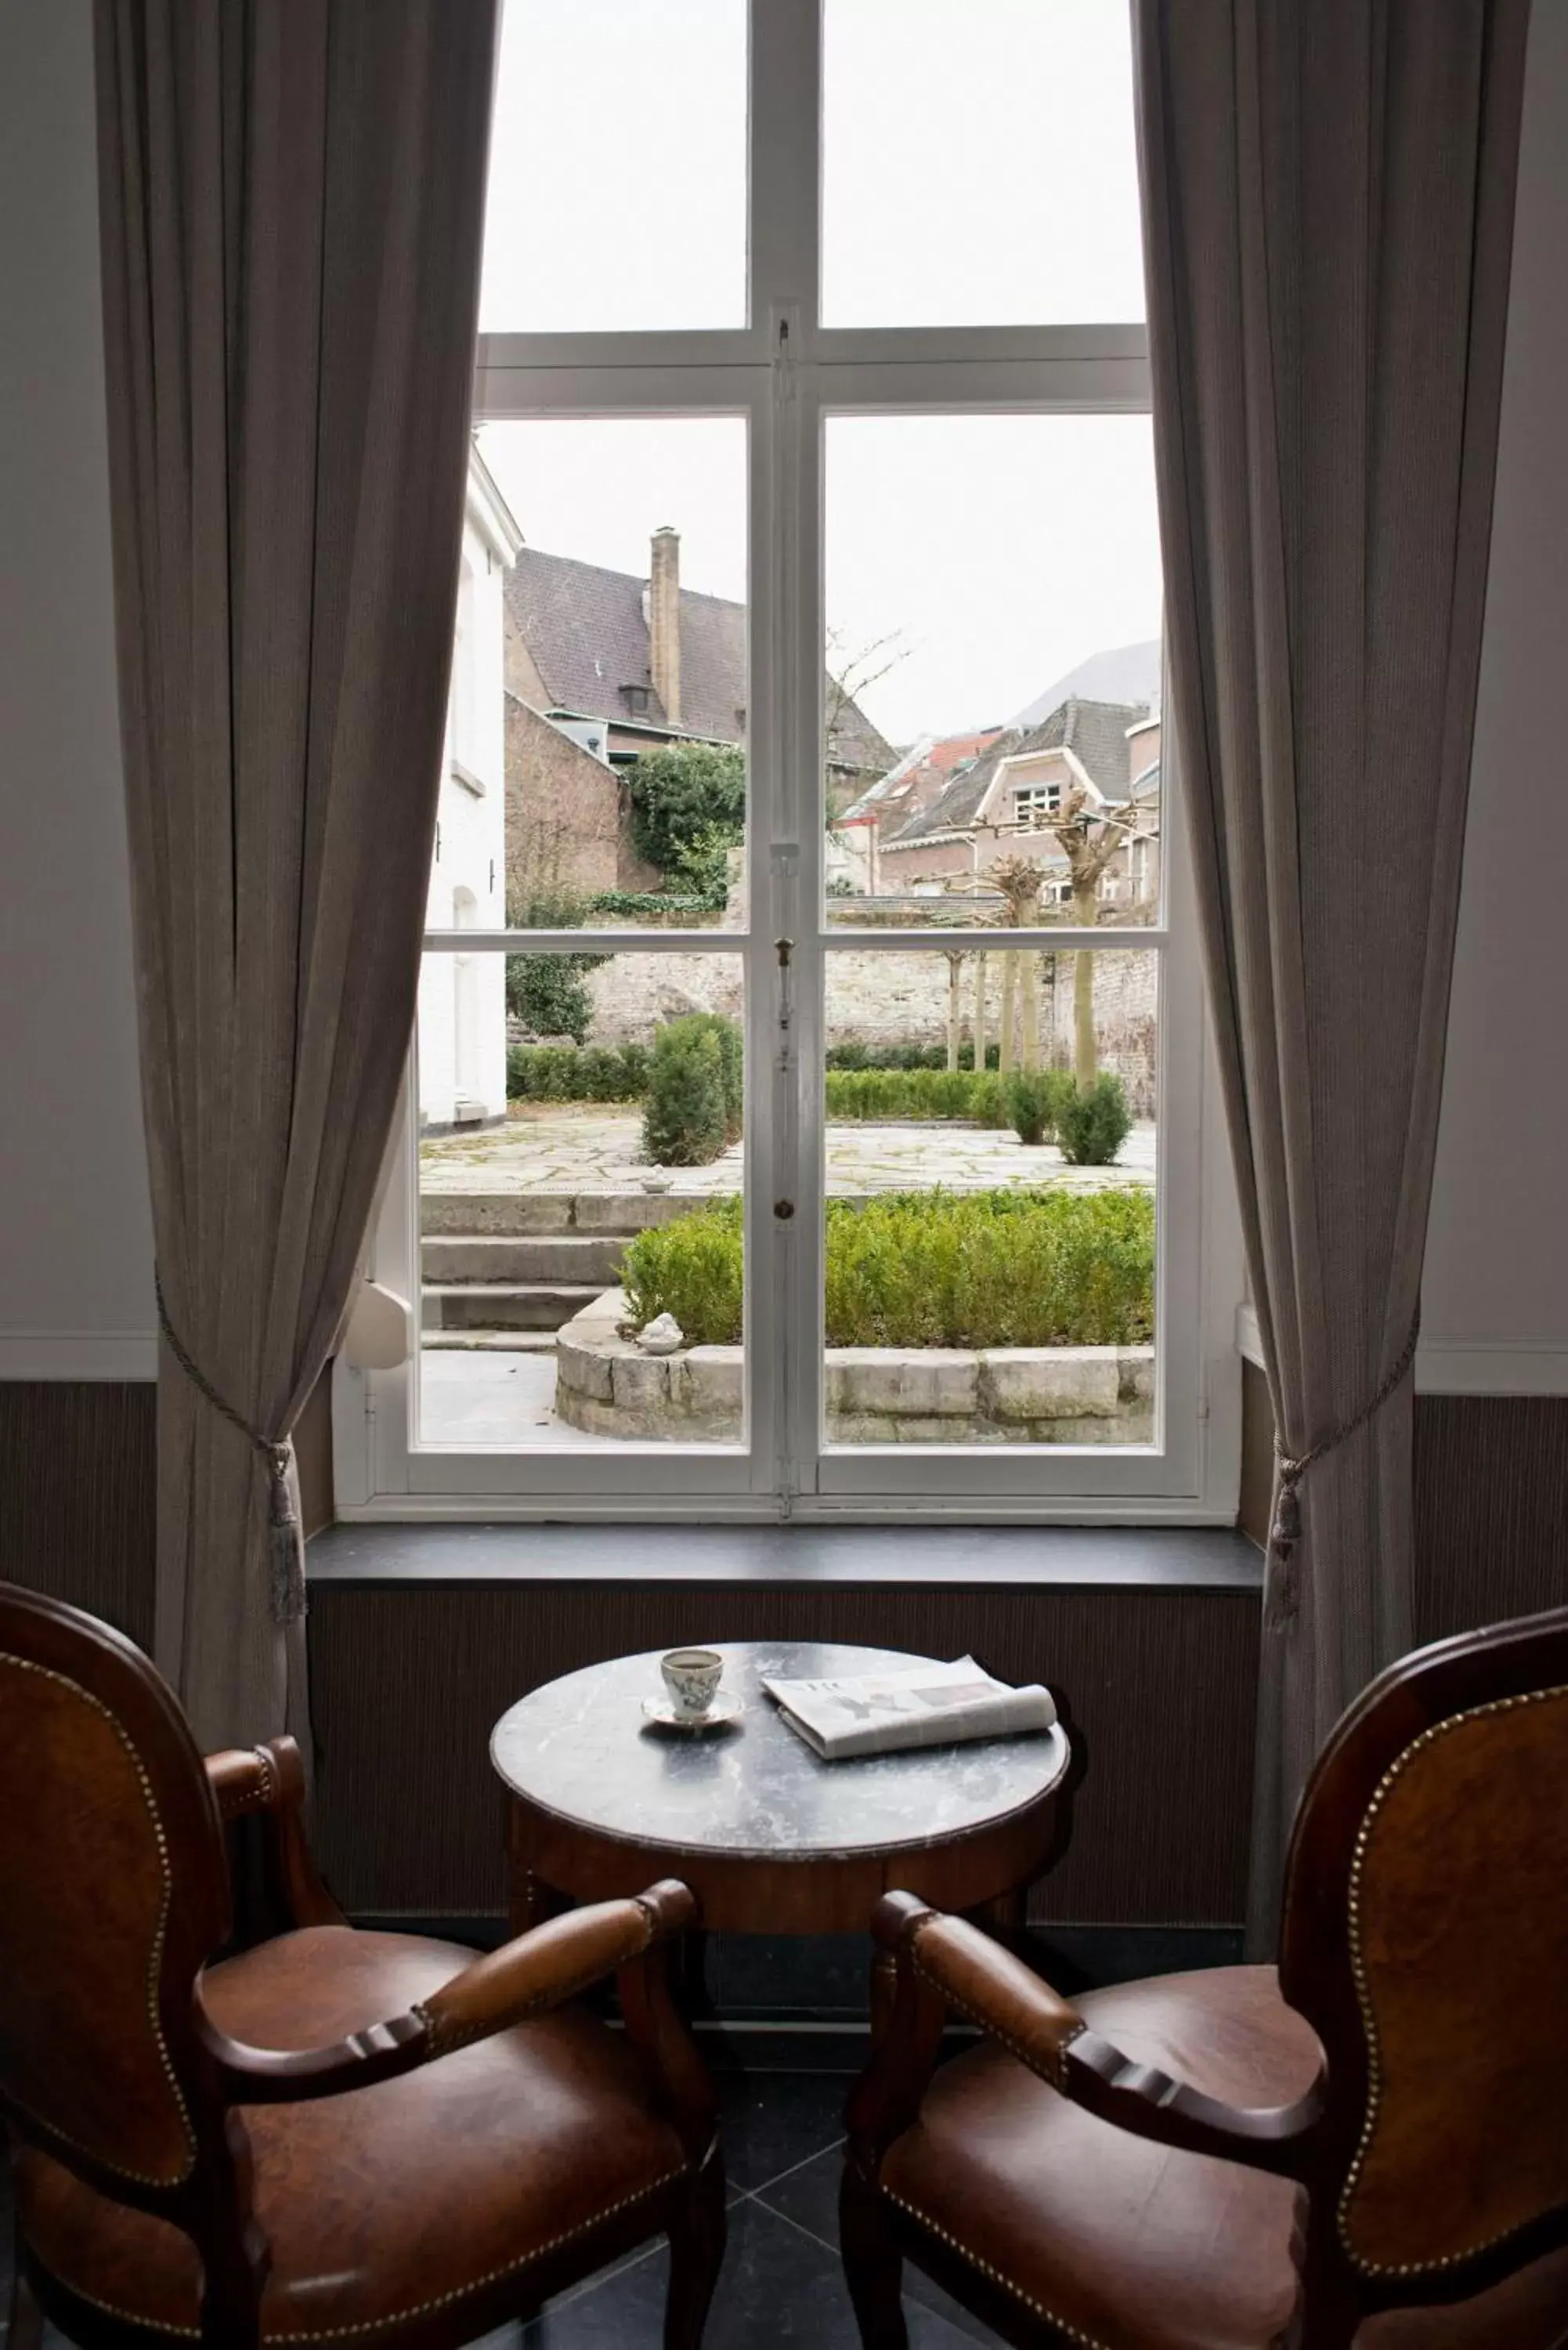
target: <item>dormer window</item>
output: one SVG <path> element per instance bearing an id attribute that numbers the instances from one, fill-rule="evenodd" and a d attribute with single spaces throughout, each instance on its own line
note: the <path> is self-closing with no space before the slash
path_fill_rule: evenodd
<path id="1" fill-rule="evenodd" d="M 629 713 L 635 716 L 646 715 L 649 710 L 651 688 L 644 683 L 626 683 L 619 689 Z"/>
<path id="2" fill-rule="evenodd" d="M 1014 819 L 1027 829 L 1036 829 L 1059 814 L 1062 806 L 1063 788 L 1059 782 L 1020 787 L 1014 794 Z"/>

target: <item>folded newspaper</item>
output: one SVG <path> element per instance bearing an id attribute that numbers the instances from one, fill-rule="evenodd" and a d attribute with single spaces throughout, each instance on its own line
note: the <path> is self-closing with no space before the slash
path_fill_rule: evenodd
<path id="1" fill-rule="evenodd" d="M 992 1678 L 970 1656 L 947 1664 L 925 1664 L 907 1670 L 852 1678 L 791 1680 L 763 1676 L 763 1686 L 777 1701 L 787 1724 L 825 1760 L 831 1760 L 1045 1731 L 1054 1725 L 1057 1711 L 1048 1690 L 1035 1684 L 1014 1690 Z"/>

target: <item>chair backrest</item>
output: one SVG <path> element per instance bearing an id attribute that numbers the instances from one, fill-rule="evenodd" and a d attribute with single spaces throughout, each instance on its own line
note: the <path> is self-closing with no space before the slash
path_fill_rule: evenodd
<path id="1" fill-rule="evenodd" d="M 133 2200 L 178 2190 L 194 2168 L 206 2121 L 192 2019 L 194 1978 L 228 1932 L 228 1887 L 221 1824 L 199 1752 L 175 1700 L 145 1657 L 109 1627 L 58 1603 L 0 1583 L 0 2107 L 22 2135 L 110 2190 L 122 2182 Z"/>
<path id="2" fill-rule="evenodd" d="M 1303 1796 L 1288 1866 L 1281 1960 L 1282 1990 L 1319 2032 L 1328 2061 L 1327 2167 L 1313 2224 L 1334 2231 L 1333 2252 L 1368 2304 L 1437 2299 L 1479 2289 L 1568 2235 L 1568 1609 L 1446 1642 L 1404 1660 L 1376 1681 L 1337 1727 Z"/>

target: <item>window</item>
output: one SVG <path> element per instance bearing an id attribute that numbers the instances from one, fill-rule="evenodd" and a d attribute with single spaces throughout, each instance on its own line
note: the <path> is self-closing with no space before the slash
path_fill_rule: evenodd
<path id="1" fill-rule="evenodd" d="M 1113 0 L 968 0 L 957 44 L 952 0 L 751 0 L 651 12 L 635 0 L 507 0 L 493 147 L 453 717 L 481 792 L 444 782 L 406 1113 L 372 1246 L 371 1277 L 411 1302 L 410 1359 L 391 1371 L 339 1367 L 335 1394 L 339 1508 L 352 1514 L 1228 1519 L 1234 1508 L 1240 1386 L 1231 1337 L 1241 1277 L 1168 762 L 1159 761 L 1160 593 L 1125 10 Z M 1073 107 L 1039 109 L 1044 86 L 1073 88 Z"/>
<path id="2" fill-rule="evenodd" d="M 1062 787 L 1059 784 L 1016 787 L 1013 796 L 1014 820 L 1028 829 L 1041 829 L 1051 817 L 1059 813 L 1062 806 Z"/>

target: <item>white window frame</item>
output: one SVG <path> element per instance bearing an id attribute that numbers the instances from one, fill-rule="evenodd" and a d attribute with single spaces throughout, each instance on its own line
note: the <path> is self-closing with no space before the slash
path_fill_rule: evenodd
<path id="1" fill-rule="evenodd" d="M 750 434 L 748 931 L 463 931 L 461 951 L 722 952 L 744 958 L 749 1089 L 743 1160 L 748 1446 L 628 1444 L 601 1451 L 454 1450 L 419 1443 L 414 1426 L 418 1353 L 394 1370 L 359 1370 L 340 1357 L 333 1387 L 337 1513 L 352 1518 L 950 1518 L 1116 1523 L 1231 1523 L 1240 1462 L 1240 1365 L 1232 1339 L 1241 1281 L 1239 1226 L 1203 1009 L 1190 880 L 1180 825 L 1168 822 L 1180 783 L 1167 748 L 1162 920 L 1127 931 L 1050 927 L 988 937 L 988 944 L 1159 952 L 1156 1335 L 1161 1350 L 1155 1444 L 1147 1448 L 821 1446 L 825 1156 L 821 1093 L 824 959 L 836 946 L 904 952 L 952 936 L 919 929 L 853 932 L 826 925 L 821 793 L 823 595 L 822 503 L 825 419 L 840 413 L 1137 413 L 1150 402 L 1143 326 L 835 329 L 818 327 L 820 0 L 752 0 L 749 325 L 724 331 L 485 335 L 477 354 L 474 418 L 740 415 Z M 419 1299 L 417 1140 L 412 1061 L 368 1258 L 370 1276 L 400 1295 Z M 426 951 L 457 951 L 459 933 L 434 931 Z M 787 980 L 774 943 L 794 941 Z"/>

